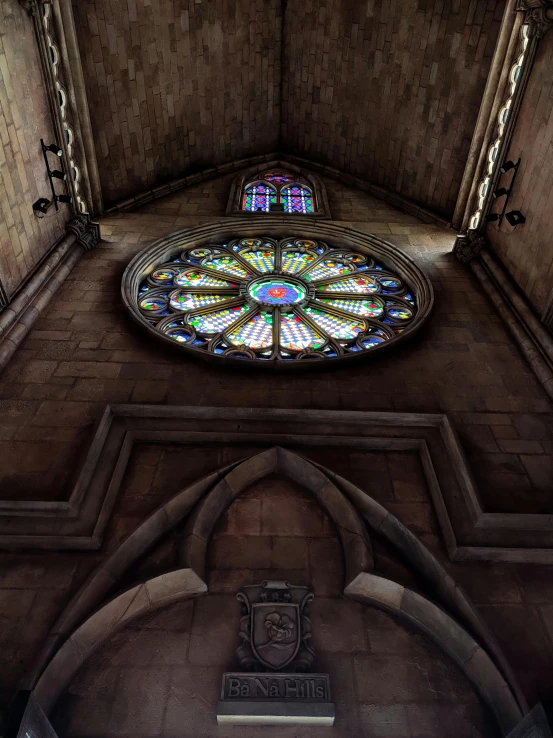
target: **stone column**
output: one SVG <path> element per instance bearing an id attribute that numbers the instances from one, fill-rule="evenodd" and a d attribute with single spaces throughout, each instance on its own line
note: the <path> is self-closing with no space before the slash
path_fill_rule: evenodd
<path id="1" fill-rule="evenodd" d="M 68 175 L 68 184 L 73 200 L 72 206 L 74 214 L 87 213 L 98 215 L 103 212 L 103 203 L 81 61 L 77 43 L 72 9 L 70 0 L 19 0 L 33 21 L 37 44 L 39 48 L 44 80 L 56 133 L 56 142 L 62 148 L 64 168 Z"/>

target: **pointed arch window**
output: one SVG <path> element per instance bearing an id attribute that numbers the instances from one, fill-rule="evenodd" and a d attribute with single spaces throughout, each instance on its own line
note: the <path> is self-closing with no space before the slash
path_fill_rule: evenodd
<path id="1" fill-rule="evenodd" d="M 314 210 L 313 197 L 310 189 L 300 184 L 293 184 L 282 188 L 280 193 L 281 201 L 284 205 L 285 212 L 296 213 L 312 213 Z"/>
<path id="2" fill-rule="evenodd" d="M 302 178 L 295 174 L 284 170 L 270 170 L 261 173 L 256 181 L 247 183 L 244 188 L 241 209 L 245 211 L 256 212 L 269 212 L 273 210 L 283 210 L 288 213 L 298 213 L 311 214 L 316 212 L 315 200 L 312 188 Z M 282 207 L 271 208 L 271 205 L 281 205 Z"/>

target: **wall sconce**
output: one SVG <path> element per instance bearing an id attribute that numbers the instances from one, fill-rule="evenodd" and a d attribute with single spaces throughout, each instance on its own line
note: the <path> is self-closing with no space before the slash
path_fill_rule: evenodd
<path id="1" fill-rule="evenodd" d="M 515 227 L 526 222 L 525 216 L 519 211 L 515 210 L 506 213 L 505 217 L 511 226 Z"/>
<path id="2" fill-rule="evenodd" d="M 495 190 L 492 195 L 493 199 L 497 199 L 501 197 L 505 197 L 502 210 L 500 214 L 496 213 L 488 213 L 485 217 L 486 223 L 498 221 L 499 229 L 505 216 L 511 225 L 517 225 L 525 222 L 525 218 L 520 211 L 511 211 L 505 215 L 508 203 L 513 190 L 514 184 L 520 165 L 521 159 L 515 162 L 509 160 L 503 163 L 500 169 L 501 175 L 512 170 L 513 172 L 510 183 L 508 187 L 501 187 Z M 519 216 L 523 219 L 516 220 Z"/>
<path id="3" fill-rule="evenodd" d="M 52 200 L 45 198 L 39 198 L 33 205 L 33 212 L 40 218 L 44 217 L 54 204 L 55 210 L 59 211 L 58 203 L 73 204 L 73 198 L 69 195 L 57 195 L 54 186 L 54 179 L 63 181 L 67 181 L 67 175 L 64 171 L 59 169 L 51 170 L 48 159 L 47 153 L 52 153 L 58 157 L 63 157 L 63 151 L 55 142 L 47 146 L 42 139 L 40 141 L 44 160 L 52 194 Z"/>
<path id="4" fill-rule="evenodd" d="M 504 174 L 508 171 L 516 167 L 517 167 L 520 162 L 520 158 L 517 163 L 512 162 L 514 161 L 509 160 L 505 162 L 504 163 L 500 168 L 500 174 Z"/>
<path id="5" fill-rule="evenodd" d="M 43 218 L 45 214 L 49 211 L 52 206 L 52 201 L 45 198 L 39 198 L 33 205 L 33 210 L 38 218 Z"/>
<path id="6" fill-rule="evenodd" d="M 63 153 L 62 149 L 56 144 L 51 144 L 47 146 L 44 144 L 42 139 L 41 138 L 41 142 L 43 150 L 44 151 L 48 151 L 53 153 L 59 157 L 62 157 Z"/>

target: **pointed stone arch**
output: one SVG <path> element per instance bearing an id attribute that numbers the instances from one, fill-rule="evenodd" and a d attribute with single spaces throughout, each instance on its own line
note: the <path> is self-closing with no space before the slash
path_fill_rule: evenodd
<path id="1" fill-rule="evenodd" d="M 207 593 L 204 578 L 207 543 L 217 521 L 234 499 L 252 483 L 272 473 L 280 473 L 309 489 L 336 525 L 345 554 L 346 584 L 344 595 L 391 612 L 432 638 L 442 650 L 458 664 L 497 719 L 504 735 L 518 723 L 526 708 L 521 692 L 499 647 L 471 603 L 452 578 L 424 545 L 399 520 L 360 489 L 325 468 L 283 448 L 275 447 L 220 470 L 177 494 L 144 522 L 91 577 L 70 603 L 54 627 L 28 683 L 44 710 L 49 710 L 85 660 L 107 638 L 139 616 L 174 602 Z M 186 526 L 185 567 L 153 578 L 119 594 L 91 614 L 107 593 L 133 563 L 179 523 L 188 518 Z M 365 525 L 389 541 L 433 589 L 447 611 L 418 594 L 392 581 L 370 574 L 372 556 Z"/>
<path id="2" fill-rule="evenodd" d="M 283 448 L 275 447 L 242 462 L 217 483 L 205 498 L 201 501 L 188 521 L 185 529 L 183 547 L 183 566 L 190 568 L 205 581 L 207 548 L 216 524 L 237 497 L 254 482 L 270 474 L 276 473 L 296 482 L 309 491 L 335 525 L 343 550 L 345 570 L 345 585 L 350 584 L 361 572 L 373 570 L 372 550 L 365 526 L 355 508 L 324 472 L 302 457 Z"/>

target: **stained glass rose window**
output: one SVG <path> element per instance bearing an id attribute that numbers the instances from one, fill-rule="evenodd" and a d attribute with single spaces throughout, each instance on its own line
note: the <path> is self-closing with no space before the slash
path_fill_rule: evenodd
<path id="1" fill-rule="evenodd" d="M 160 337 L 203 355 L 270 365 L 296 364 L 304 360 L 336 360 L 374 352 L 395 342 L 420 321 L 420 300 L 407 275 L 370 253 L 345 243 L 332 245 L 319 238 L 256 236 L 188 245 L 156 264 L 149 263 L 147 273 L 133 280 L 131 303 L 136 316 Z M 417 271 L 429 290 L 426 278 Z M 424 313 L 428 312 L 426 291 Z"/>

